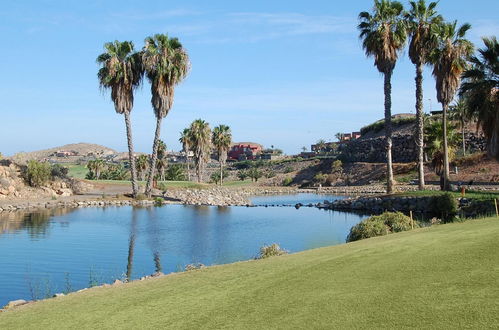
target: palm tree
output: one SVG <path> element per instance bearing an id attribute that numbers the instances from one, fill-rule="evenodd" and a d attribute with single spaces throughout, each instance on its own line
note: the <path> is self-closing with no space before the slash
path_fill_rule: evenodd
<path id="1" fill-rule="evenodd" d="M 137 157 L 136 164 L 137 171 L 139 175 L 141 181 L 143 181 L 145 178 L 145 173 L 148 167 L 148 162 L 149 160 L 147 155 L 142 154 Z"/>
<path id="2" fill-rule="evenodd" d="M 422 86 L 423 80 L 423 69 L 424 65 L 429 64 L 429 56 L 433 48 L 437 46 L 437 39 L 433 33 L 434 29 L 432 27 L 442 23 L 443 19 L 436 11 L 437 2 L 431 2 L 427 7 L 425 0 L 409 1 L 411 7 L 405 16 L 408 28 L 410 38 L 409 49 L 409 56 L 412 62 L 416 67 L 416 75 L 415 79 L 416 87 L 416 119 L 417 123 L 416 128 L 416 143 L 418 158 L 418 173 L 419 189 L 423 190 L 425 185 L 424 176 L 424 122 L 423 99 L 423 90 Z"/>
<path id="3" fill-rule="evenodd" d="M 163 181 L 165 180 L 165 171 L 167 167 L 168 163 L 166 159 L 167 158 L 158 158 L 156 163 L 156 167 L 158 171 L 160 176 L 160 180 Z"/>
<path id="4" fill-rule="evenodd" d="M 363 44 L 363 48 L 368 57 L 374 57 L 374 63 L 378 70 L 384 75 L 385 115 L 386 146 L 387 170 L 387 193 L 393 193 L 393 187 L 392 148 L 391 100 L 391 78 L 400 52 L 405 44 L 406 38 L 406 27 L 401 17 L 403 11 L 403 7 L 401 3 L 397 1 L 383 0 L 375 0 L 372 14 L 368 12 L 361 12 L 359 15 L 360 22 L 358 26 Z"/>
<path id="5" fill-rule="evenodd" d="M 323 139 L 319 139 L 316 144 L 317 149 L 318 150 L 316 151 L 323 152 L 326 146 L 326 141 Z"/>
<path id="6" fill-rule="evenodd" d="M 179 141 L 182 145 L 183 151 L 184 152 L 186 156 L 187 174 L 188 181 L 190 181 L 189 157 L 189 152 L 191 151 L 190 146 L 191 148 L 190 141 L 190 132 L 188 128 L 185 128 L 181 133 L 181 135 L 179 139 Z"/>
<path id="7" fill-rule="evenodd" d="M 189 56 L 177 38 L 170 38 L 165 34 L 156 34 L 156 35 L 146 38 L 143 53 L 143 61 L 146 75 L 151 84 L 151 90 L 152 96 L 151 101 L 156 118 L 156 128 L 148 176 L 145 191 L 146 196 L 151 196 L 152 185 L 157 157 L 161 126 L 162 119 L 167 116 L 173 104 L 175 86 L 181 82 L 186 77 L 190 67 Z"/>
<path id="8" fill-rule="evenodd" d="M 94 175 L 95 180 L 99 180 L 101 178 L 101 174 L 104 169 L 105 171 L 106 166 L 106 163 L 101 159 L 94 159 L 96 160 L 92 160 L 88 161 L 87 166 L 87 167 Z"/>
<path id="9" fill-rule="evenodd" d="M 162 158 L 166 157 L 167 147 L 163 140 L 159 140 L 158 143 L 157 158 L 160 159 L 164 159 Z"/>
<path id="10" fill-rule="evenodd" d="M 121 42 L 116 41 L 103 44 L 105 51 L 97 57 L 97 61 L 101 66 L 98 72 L 98 76 L 100 88 L 104 90 L 111 89 L 111 98 L 114 103 L 115 111 L 119 114 L 123 114 L 125 119 L 129 156 L 133 196 L 136 197 L 138 192 L 137 177 L 133 152 L 132 129 L 131 125 L 130 114 L 133 107 L 133 103 L 134 97 L 133 93 L 136 88 L 140 86 L 143 75 L 143 69 L 140 55 L 134 51 L 134 44 L 130 41 Z"/>
<path id="11" fill-rule="evenodd" d="M 443 127 L 440 120 L 430 120 L 425 126 L 425 147 L 427 154 L 431 157 L 431 162 L 436 174 L 442 177 L 444 165 L 443 134 Z M 459 141 L 459 136 L 457 133 L 456 128 L 453 124 L 448 122 L 447 124 L 446 135 L 448 143 L 448 150 L 449 160 L 453 158 L 455 154 L 455 150 Z"/>
<path id="12" fill-rule="evenodd" d="M 196 168 L 197 180 L 201 183 L 202 175 L 203 171 L 206 164 L 208 162 L 211 149 L 211 131 L 208 123 L 200 119 L 196 119 L 191 125 L 189 129 L 189 140 L 192 151 L 193 149 Z"/>
<path id="13" fill-rule="evenodd" d="M 229 127 L 225 125 L 220 125 L 215 127 L 212 134 L 212 145 L 216 148 L 218 155 L 218 160 L 220 164 L 220 185 L 224 184 L 223 183 L 223 167 L 226 162 L 228 150 L 229 150 L 232 143 L 232 138 L 231 131 Z"/>
<path id="14" fill-rule="evenodd" d="M 461 87 L 460 93 L 466 96 L 468 111 L 468 115 L 476 117 L 479 125 L 482 129 L 486 138 L 488 155 L 499 160 L 499 44 L 495 36 L 490 38 L 483 38 L 485 47 L 478 50 L 480 56 L 473 56 L 470 60 L 472 67 L 463 74 L 464 81 Z"/>
<path id="15" fill-rule="evenodd" d="M 449 114 L 449 119 L 456 121 L 459 121 L 461 130 L 462 148 L 462 153 L 464 157 L 466 154 L 466 146 L 465 133 L 467 114 L 468 111 L 466 102 L 464 98 L 460 97 L 454 104 L 455 105 L 450 106 L 449 110 L 451 110 Z"/>
<path id="16" fill-rule="evenodd" d="M 447 133 L 447 113 L 449 104 L 453 99 L 461 81 L 461 75 L 466 68 L 466 59 L 473 53 L 473 46 L 471 42 L 464 38 L 466 33 L 471 27 L 469 24 L 464 24 L 457 29 L 457 20 L 452 23 L 446 23 L 434 27 L 438 35 L 439 41 L 438 46 L 431 55 L 431 59 L 433 66 L 433 75 L 436 80 L 437 99 L 442 104 L 443 114 L 442 126 L 443 128 L 443 179 L 442 190 L 450 190 L 449 177 L 449 163 Z"/>

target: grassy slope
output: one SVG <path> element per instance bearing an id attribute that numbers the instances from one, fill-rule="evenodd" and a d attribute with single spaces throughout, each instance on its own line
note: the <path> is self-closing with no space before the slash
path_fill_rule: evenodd
<path id="1" fill-rule="evenodd" d="M 126 285 L 115 288 L 97 288 L 81 293 L 28 305 L 0 315 L 0 328 L 118 328 L 229 328 L 402 328 L 406 327 L 429 328 L 460 328 L 470 326 L 483 329 L 499 324 L 499 220 L 495 218 L 432 227 L 336 246 L 307 251 L 287 256 L 214 267 Z"/>

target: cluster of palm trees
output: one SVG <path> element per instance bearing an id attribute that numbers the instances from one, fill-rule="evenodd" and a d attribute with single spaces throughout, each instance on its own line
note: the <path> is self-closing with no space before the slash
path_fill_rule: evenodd
<path id="1" fill-rule="evenodd" d="M 158 154 L 162 119 L 167 116 L 173 104 L 175 86 L 181 82 L 188 74 L 190 67 L 189 56 L 177 38 L 170 38 L 164 34 L 158 34 L 145 38 L 145 45 L 141 51 L 135 51 L 133 41 L 115 41 L 104 44 L 105 52 L 97 57 L 97 61 L 100 66 L 98 77 L 101 89 L 111 91 L 111 98 L 114 103 L 115 109 L 118 114 L 123 114 L 125 118 L 133 195 L 135 198 L 138 194 L 137 169 L 134 153 L 130 115 L 133 107 L 134 95 L 135 90 L 141 85 L 145 74 L 151 85 L 151 102 L 156 120 L 156 128 L 151 156 L 149 162 L 145 192 L 145 196 L 151 196 L 153 180 L 157 166 Z"/>
<path id="2" fill-rule="evenodd" d="M 179 142 L 182 144 L 183 152 L 185 153 L 188 167 L 186 172 L 189 172 L 189 156 L 192 151 L 194 159 L 197 181 L 202 182 L 203 175 L 206 165 L 210 158 L 211 151 L 215 149 L 219 163 L 220 169 L 220 177 L 219 184 L 223 185 L 223 169 L 227 159 L 227 155 L 232 143 L 232 134 L 229 126 L 222 124 L 216 127 L 211 131 L 209 123 L 201 119 L 197 119 L 192 122 L 189 128 L 185 128 L 180 134 Z M 188 180 L 191 180 L 189 175 Z"/>
<path id="3" fill-rule="evenodd" d="M 424 132 L 423 91 L 422 87 L 424 66 L 428 65 L 432 67 L 432 72 L 436 82 L 437 99 L 442 105 L 443 112 L 442 121 L 443 166 L 442 175 L 442 189 L 449 190 L 449 165 L 447 132 L 447 114 L 449 106 L 456 94 L 462 79 L 475 81 L 480 78 L 478 73 L 474 76 L 472 71 L 466 71 L 469 59 L 473 52 L 473 44 L 464 37 L 471 26 L 467 24 L 458 26 L 456 21 L 448 22 L 436 12 L 437 2 L 426 4 L 425 0 L 409 1 L 410 7 L 406 11 L 400 2 L 388 0 L 375 0 L 372 12 L 360 12 L 358 27 L 363 48 L 368 57 L 373 57 L 375 66 L 384 77 L 386 147 L 387 169 L 387 192 L 392 193 L 394 184 L 392 164 L 391 85 L 391 78 L 399 56 L 408 42 L 410 59 L 415 66 L 416 100 L 415 104 L 417 121 L 416 144 L 418 152 L 418 167 L 419 189 L 424 189 Z M 482 105 L 484 110 L 495 120 L 495 133 L 499 128 L 497 111 L 497 70 L 495 87 L 480 90 L 482 94 L 470 92 L 472 82 L 463 84 L 462 92 L 475 95 L 477 101 L 484 94 L 495 104 Z M 472 62 L 475 67 L 480 67 L 483 63 L 475 58 Z M 487 123 L 480 121 L 487 135 Z M 472 112 L 476 112 L 479 107 L 474 105 Z M 486 45 L 494 42 L 484 39 Z"/>

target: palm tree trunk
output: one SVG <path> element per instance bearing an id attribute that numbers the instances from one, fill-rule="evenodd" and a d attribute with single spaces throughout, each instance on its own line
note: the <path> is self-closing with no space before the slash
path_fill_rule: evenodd
<path id="1" fill-rule="evenodd" d="M 423 101 L 423 90 L 422 86 L 423 78 L 423 64 L 417 64 L 416 67 L 416 76 L 415 80 L 416 84 L 416 118 L 417 122 L 416 129 L 416 138 L 418 170 L 418 189 L 423 191 L 425 187 L 424 168 L 424 124 Z"/>
<path id="2" fill-rule="evenodd" d="M 223 184 L 223 165 L 221 161 L 220 162 L 220 186 L 224 185 Z"/>
<path id="3" fill-rule="evenodd" d="M 149 171 L 146 185 L 145 194 L 147 197 L 151 197 L 152 188 L 152 184 L 155 172 L 155 166 L 157 159 L 158 148 L 160 136 L 162 118 L 161 116 L 157 116 L 156 128 L 152 154 L 150 161 Z"/>
<path id="4" fill-rule="evenodd" d="M 134 150 L 132 136 L 132 130 L 130 117 L 130 113 L 126 111 L 125 111 L 124 115 L 125 119 L 127 138 L 129 157 L 130 169 L 131 173 L 132 193 L 133 197 L 136 198 L 138 193 L 137 180 L 137 174 L 134 154 Z"/>
<path id="5" fill-rule="evenodd" d="M 391 81 L 392 71 L 384 74 L 384 88 L 385 100 L 384 104 L 385 108 L 385 120 L 386 142 L 386 147 L 387 169 L 387 193 L 389 194 L 393 193 L 393 188 L 394 180 L 393 176 L 392 153 L 392 134 L 391 111 Z"/>
<path id="6" fill-rule="evenodd" d="M 201 161 L 197 161 L 199 162 L 196 165 L 196 169 L 197 179 L 198 183 L 201 183 Z"/>
<path id="7" fill-rule="evenodd" d="M 487 139 L 487 152 L 488 156 L 497 160 L 499 160 L 499 115 L 495 115 L 495 124 L 490 136 L 491 137 Z"/>
<path id="8" fill-rule="evenodd" d="M 191 180 L 190 175 L 190 171 L 189 158 L 188 154 L 186 154 L 186 158 L 187 172 L 187 181 L 190 181 Z"/>
<path id="9" fill-rule="evenodd" d="M 465 126 L 464 117 L 461 117 L 461 121 L 462 135 L 462 142 L 463 156 L 467 155 L 466 154 L 466 150 L 465 143 L 466 145 L 465 136 Z"/>
<path id="10" fill-rule="evenodd" d="M 442 122 L 443 128 L 443 137 L 444 147 L 443 145 L 444 151 L 443 160 L 444 164 L 443 179 L 443 189 L 447 191 L 448 191 L 450 187 L 449 182 L 449 164 L 448 151 L 447 130 L 447 112 L 448 104 L 443 104 L 443 118 Z"/>

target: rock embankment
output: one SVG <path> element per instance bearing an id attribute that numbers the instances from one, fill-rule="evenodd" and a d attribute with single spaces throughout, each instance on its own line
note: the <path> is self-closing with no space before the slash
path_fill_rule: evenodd
<path id="1" fill-rule="evenodd" d="M 59 201 L 44 201 L 31 203 L 27 202 L 14 204 L 6 204 L 0 206 L 0 212 L 5 211 L 20 211 L 41 209 L 62 208 L 72 208 L 93 207 L 116 206 L 148 206 L 153 205 L 159 202 L 152 200 L 125 200 L 103 199 L 101 200 Z"/>
<path id="2" fill-rule="evenodd" d="M 183 204 L 194 205 L 228 206 L 243 206 L 252 204 L 248 197 L 259 195 L 287 194 L 292 193 L 296 193 L 300 191 L 298 188 L 290 187 L 266 187 L 252 186 L 250 187 L 226 188 L 220 187 L 204 189 L 170 189 L 164 192 L 164 197 L 169 200 L 178 202 Z"/>
<path id="3" fill-rule="evenodd" d="M 17 165 L 9 161 L 0 161 L 0 201 L 19 199 L 27 199 L 25 200 L 47 197 L 64 197 L 73 195 L 73 191 L 71 188 L 71 184 L 62 180 L 57 180 L 49 182 L 45 186 L 36 188 L 26 185 L 21 172 L 21 168 Z"/>

